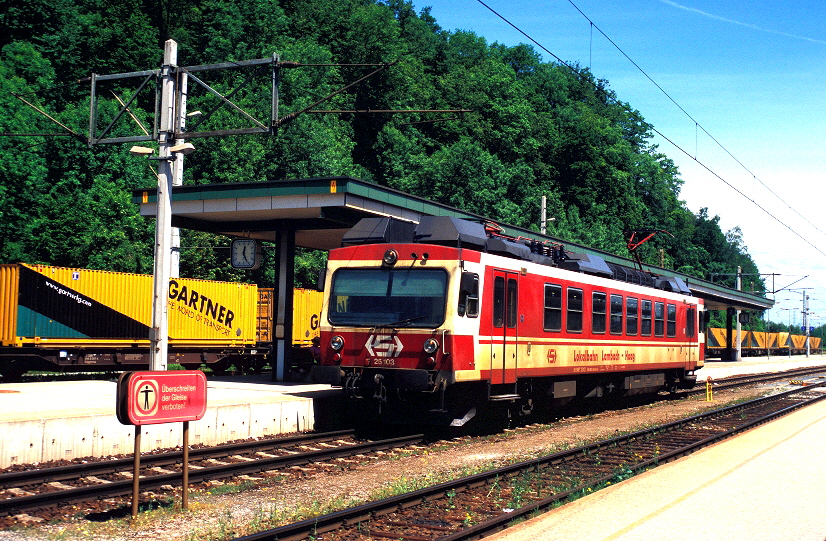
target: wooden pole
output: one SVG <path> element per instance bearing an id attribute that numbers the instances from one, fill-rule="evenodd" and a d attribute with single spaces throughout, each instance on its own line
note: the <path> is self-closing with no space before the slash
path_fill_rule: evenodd
<path id="1" fill-rule="evenodd" d="M 133 468 L 133 478 L 132 505 L 131 516 L 133 519 L 137 517 L 139 505 L 139 489 L 140 467 L 141 439 L 141 425 L 135 425 L 134 451 Z"/>
<path id="2" fill-rule="evenodd" d="M 188 470 L 189 448 L 188 450 L 189 442 L 189 421 L 183 421 L 183 465 L 182 469 L 183 473 L 182 488 L 182 509 L 187 510 L 188 508 L 188 477 L 189 472 Z"/>

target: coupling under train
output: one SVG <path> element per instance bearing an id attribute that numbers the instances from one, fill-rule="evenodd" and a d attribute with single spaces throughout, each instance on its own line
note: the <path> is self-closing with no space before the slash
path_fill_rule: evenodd
<path id="1" fill-rule="evenodd" d="M 313 367 L 313 380 L 339 386 L 354 400 L 360 416 L 390 422 L 462 426 L 478 416 L 514 417 L 582 398 L 618 397 L 694 387 L 697 369 L 703 366 L 702 300 L 694 297 L 680 277 L 655 275 L 611 263 L 592 255 L 571 253 L 559 245 L 506 236 L 498 226 L 445 217 L 424 217 L 418 225 L 387 218 L 365 218 L 344 235 L 342 246 L 329 252 L 321 320 L 322 365 Z"/>
<path id="2" fill-rule="evenodd" d="M 146 370 L 149 362 L 153 276 L 146 275 L 19 263 L 0 265 L 0 373 L 6 382 L 30 370 L 64 371 Z M 172 278 L 168 287 L 169 331 L 168 362 L 194 369 L 204 363 L 221 371 L 233 364 L 238 370 L 258 370 L 268 362 L 272 350 L 274 293 L 271 288 L 260 288 L 253 284 Z M 317 336 L 321 292 L 297 288 L 294 292 L 293 345 L 308 350 L 313 336 Z"/>

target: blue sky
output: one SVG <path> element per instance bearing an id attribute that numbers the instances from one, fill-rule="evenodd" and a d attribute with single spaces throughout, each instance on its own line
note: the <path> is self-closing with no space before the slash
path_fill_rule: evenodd
<path id="1" fill-rule="evenodd" d="M 619 98 L 639 111 L 648 122 L 683 150 L 656 136 L 654 143 L 679 166 L 683 181 L 682 198 L 693 212 L 707 206 L 711 215 L 720 215 L 723 231 L 738 225 L 743 231 L 744 242 L 762 273 L 779 273 L 774 282 L 778 288 L 804 278 L 791 287 L 809 288 L 814 324 L 826 323 L 826 115 L 826 3 L 822 0 L 767 1 L 657 0 L 483 0 L 489 6 L 563 61 L 588 66 L 598 78 L 607 79 Z M 531 42 L 477 0 L 412 0 L 417 10 L 427 6 L 443 30 L 471 30 L 488 41 L 512 45 Z M 793 308 L 792 321 L 801 321 L 802 291 L 777 293 L 777 307 Z M 672 98 L 667 97 L 604 36 L 600 30 Z M 788 321 L 790 312 L 774 309 L 769 316 L 776 321 Z M 547 62 L 555 59 L 535 46 Z"/>

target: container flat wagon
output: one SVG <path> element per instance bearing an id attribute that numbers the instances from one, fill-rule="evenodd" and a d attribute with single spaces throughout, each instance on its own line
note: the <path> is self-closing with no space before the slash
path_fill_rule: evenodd
<path id="1" fill-rule="evenodd" d="M 790 353 L 794 355 L 807 354 L 806 335 L 791 335 L 786 332 L 770 332 L 741 330 L 741 355 L 748 356 L 785 355 Z M 707 328 L 706 339 L 706 357 L 711 358 L 721 358 L 725 353 L 727 341 L 727 332 L 725 328 Z M 809 336 L 808 351 L 812 353 L 821 353 L 821 337 Z"/>
<path id="2" fill-rule="evenodd" d="M 149 363 L 153 276 L 106 271 L 21 264 L 0 265 L 0 373 L 8 380 L 30 370 L 91 371 L 98 370 L 138 370 L 147 368 Z M 268 361 L 272 346 L 272 322 L 273 290 L 250 284 L 179 278 L 171 278 L 168 286 L 169 332 L 169 364 L 176 363 L 188 368 L 208 364 L 220 369 L 233 364 L 240 369 L 259 369 Z M 293 337 L 302 345 L 318 333 L 317 315 L 320 310 L 320 292 L 315 296 L 308 294 L 300 295 L 296 307 L 301 314 L 307 314 L 306 321 L 296 320 Z M 315 309 L 315 329 L 310 328 Z"/>

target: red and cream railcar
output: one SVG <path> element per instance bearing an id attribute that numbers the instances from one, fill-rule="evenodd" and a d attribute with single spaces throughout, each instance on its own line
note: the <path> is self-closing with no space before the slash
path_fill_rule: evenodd
<path id="1" fill-rule="evenodd" d="M 314 380 L 341 386 L 350 397 L 363 400 L 365 411 L 390 422 L 423 422 L 460 426 L 486 408 L 521 413 L 561 404 L 576 398 L 619 396 L 695 386 L 695 370 L 703 366 L 698 312 L 703 307 L 678 277 L 657 277 L 607 263 L 599 257 L 574 254 L 533 241 L 512 239 L 489 233 L 482 224 L 444 217 L 430 217 L 415 225 L 384 218 L 365 219 L 344 236 L 344 247 L 330 251 L 322 313 L 322 364 L 314 369 Z"/>

